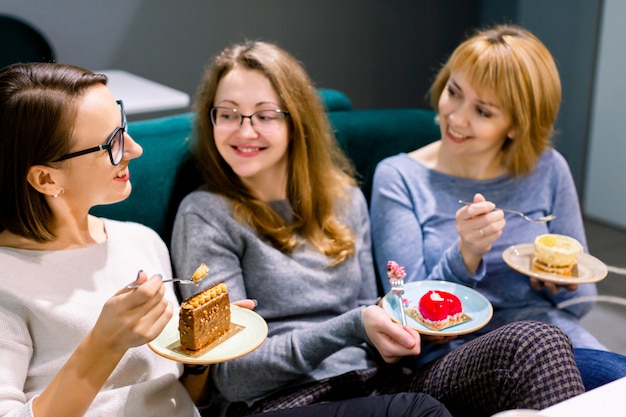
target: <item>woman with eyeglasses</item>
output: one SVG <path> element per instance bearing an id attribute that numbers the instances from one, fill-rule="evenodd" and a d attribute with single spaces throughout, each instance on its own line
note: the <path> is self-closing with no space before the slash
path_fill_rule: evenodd
<path id="1" fill-rule="evenodd" d="M 142 155 L 142 149 L 127 133 L 123 103 L 115 100 L 106 85 L 106 77 L 75 66 L 37 63 L 13 65 L 0 70 L 0 193 L 3 197 L 0 211 L 0 416 L 114 416 L 187 417 L 201 415 L 186 390 L 206 381 L 206 371 L 180 365 L 155 354 L 145 345 L 162 331 L 178 305 L 172 285 L 162 283 L 162 276 L 171 277 L 170 259 L 166 246 L 154 231 L 139 224 L 97 218 L 88 214 L 91 207 L 125 200 L 131 192 L 129 161 Z M 400 395 L 383 398 L 388 410 L 382 415 L 450 417 L 444 407 L 427 396 Z M 380 400 L 368 398 L 274 413 L 267 416 L 315 416 L 319 415 L 366 416 L 372 402 Z M 243 299 L 237 304 L 250 308 L 254 302 Z M 125 288 L 133 280 L 141 285 L 135 289 Z"/>
<path id="2" fill-rule="evenodd" d="M 351 165 L 338 146 L 318 94 L 301 65 L 290 54 L 275 45 L 262 42 L 249 42 L 229 47 L 216 56 L 205 73 L 194 104 L 197 115 L 192 153 L 203 175 L 204 185 L 184 198 L 176 216 L 172 240 L 172 256 L 176 270 L 182 276 L 193 272 L 190 266 L 203 259 L 211 259 L 212 274 L 200 283 L 203 288 L 224 280 L 233 298 L 252 298 L 258 300 L 257 310 L 268 322 L 268 338 L 258 349 L 243 357 L 210 367 L 222 415 L 236 416 L 306 404 L 329 403 L 346 398 L 375 396 L 388 393 L 424 392 L 441 401 L 454 416 L 487 416 L 507 408 L 543 408 L 584 391 L 568 339 L 557 327 L 535 322 L 523 322 L 501 328 L 451 353 L 435 363 L 413 372 L 403 367 L 400 359 L 421 354 L 421 336 L 414 330 L 394 322 L 376 303 L 377 289 L 371 250 L 368 211 L 364 196 L 356 185 Z M 180 287 L 184 297 L 198 290 Z"/>
<path id="3" fill-rule="evenodd" d="M 199 415 L 184 386 L 178 381 L 182 371 L 181 365 L 156 356 L 145 344 L 158 335 L 170 318 L 177 302 L 172 288 L 162 283 L 159 274 L 171 276 L 169 256 L 166 247 L 155 232 L 137 224 L 117 222 L 88 215 L 92 206 L 123 201 L 131 192 L 129 161 L 142 155 L 142 149 L 126 132 L 126 121 L 122 101 L 116 102 L 106 85 L 106 77 L 75 66 L 54 64 L 16 64 L 0 70 L 0 193 L 4 196 L 0 208 L 0 293 L 0 416 L 66 416 L 111 415 L 190 416 Z M 135 279 L 143 285 L 134 290 L 124 288 Z"/>

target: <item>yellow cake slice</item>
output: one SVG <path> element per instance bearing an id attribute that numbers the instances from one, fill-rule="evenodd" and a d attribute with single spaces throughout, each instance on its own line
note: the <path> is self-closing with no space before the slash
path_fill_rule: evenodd
<path id="1" fill-rule="evenodd" d="M 534 253 L 533 266 L 542 271 L 563 275 L 570 276 L 573 266 L 577 264 L 579 254 L 583 252 L 583 246 L 575 239 L 568 236 L 556 234 L 544 234 L 537 237 L 534 242 Z"/>

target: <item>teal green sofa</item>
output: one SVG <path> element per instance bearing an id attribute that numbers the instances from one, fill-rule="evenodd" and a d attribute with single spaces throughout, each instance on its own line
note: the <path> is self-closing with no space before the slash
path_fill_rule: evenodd
<path id="1" fill-rule="evenodd" d="M 179 203 L 184 196 L 199 185 L 200 178 L 189 155 L 189 140 L 195 115 L 191 112 L 172 116 L 131 122 L 128 127 L 129 134 L 144 148 L 143 156 L 129 163 L 133 190 L 128 200 L 113 205 L 94 207 L 93 213 L 100 216 L 143 223 L 158 232 L 169 246 L 173 220 Z M 439 138 L 439 129 L 434 120 L 434 111 L 414 108 L 406 109 L 389 109 L 355 110 L 349 98 L 337 90 L 321 89 L 320 93 L 339 143 L 355 165 L 364 194 L 369 201 L 372 176 L 377 163 L 383 158 L 402 152 L 407 152 L 429 143 Z"/>

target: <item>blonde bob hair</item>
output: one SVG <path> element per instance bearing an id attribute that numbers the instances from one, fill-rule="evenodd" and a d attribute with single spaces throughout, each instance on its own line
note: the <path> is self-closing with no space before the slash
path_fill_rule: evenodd
<path id="1" fill-rule="evenodd" d="M 556 64 L 551 54 L 542 42 L 529 31 L 514 25 L 499 25 L 492 28 L 480 30 L 457 47 L 438 73 L 429 91 L 431 105 L 438 112 L 438 101 L 448 82 L 452 72 L 464 73 L 475 91 L 487 91 L 498 97 L 504 111 L 511 115 L 515 137 L 507 140 L 503 146 L 503 163 L 510 175 L 517 177 L 530 173 L 535 167 L 541 154 L 551 146 L 551 139 L 554 133 L 554 125 L 561 102 L 561 84 Z"/>
<path id="2" fill-rule="evenodd" d="M 348 187 L 355 184 L 353 167 L 337 143 L 318 93 L 303 68 L 295 58 L 274 44 L 257 41 L 251 41 L 229 47 L 217 55 L 208 66 L 194 101 L 194 109 L 197 113 L 194 135 L 193 154 L 209 190 L 225 196 L 230 202 L 235 216 L 239 221 L 251 225 L 261 237 L 283 252 L 290 253 L 304 240 L 331 259 L 330 264 L 334 265 L 341 262 L 354 253 L 354 232 L 337 218 L 341 201 L 348 205 Z M 289 113 L 286 119 L 289 129 L 287 194 L 293 213 L 293 221 L 289 224 L 266 203 L 257 198 L 244 184 L 220 155 L 215 144 L 212 124 L 209 113 L 214 103 L 217 88 L 221 79 L 232 70 L 238 67 L 260 71 L 266 76 L 282 101 L 281 109 Z"/>

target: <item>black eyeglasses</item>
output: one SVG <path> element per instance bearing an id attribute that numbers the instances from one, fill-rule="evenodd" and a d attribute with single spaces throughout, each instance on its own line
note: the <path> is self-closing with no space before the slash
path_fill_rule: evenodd
<path id="1" fill-rule="evenodd" d="M 281 128 L 286 117 L 289 113 L 280 109 L 260 110 L 249 115 L 243 115 L 236 109 L 218 106 L 210 108 L 210 116 L 213 124 L 217 129 L 234 130 L 240 128 L 245 118 L 250 119 L 252 127 L 260 133 L 272 133 Z"/>
<path id="2" fill-rule="evenodd" d="M 123 103 L 121 99 L 115 102 L 120 106 L 121 116 L 121 127 L 116 128 L 108 138 L 106 142 L 102 145 L 67 154 L 52 162 L 58 162 L 72 158 L 95 152 L 102 150 L 107 150 L 108 152 L 111 163 L 115 166 L 119 164 L 124 154 L 124 134 L 127 128 L 127 121 Z"/>

